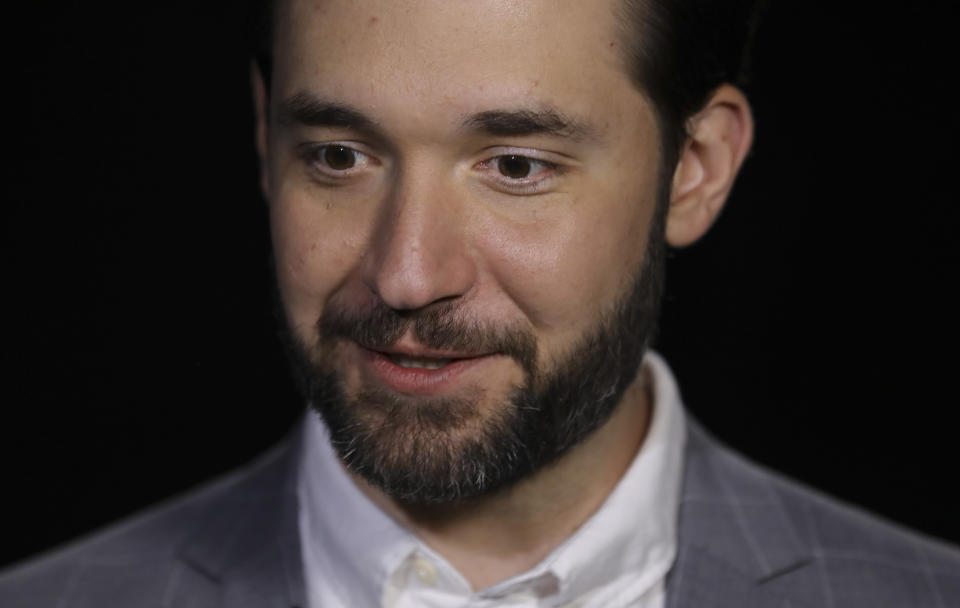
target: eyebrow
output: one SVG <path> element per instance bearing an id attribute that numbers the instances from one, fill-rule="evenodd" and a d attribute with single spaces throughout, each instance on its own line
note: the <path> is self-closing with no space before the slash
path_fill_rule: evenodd
<path id="1" fill-rule="evenodd" d="M 511 136 L 544 135 L 563 137 L 578 140 L 596 137 L 595 130 L 584 123 L 565 116 L 551 108 L 542 110 L 519 110 L 511 111 L 497 110 L 480 112 L 468 118 L 464 124 L 467 128 L 496 136 Z"/>
<path id="2" fill-rule="evenodd" d="M 492 136 L 517 136 L 544 135 L 569 138 L 578 141 L 590 138 L 595 140 L 598 136 L 596 131 L 584 122 L 568 117 L 553 109 L 492 110 L 479 112 L 468 117 L 462 123 L 465 128 Z M 323 99 L 305 91 L 301 91 L 282 101 L 278 108 L 278 121 L 285 126 L 300 125 L 312 127 L 336 127 L 377 134 L 381 131 L 378 123 L 360 111 L 348 105 Z"/>
<path id="3" fill-rule="evenodd" d="M 327 101 L 306 92 L 299 92 L 284 100 L 278 106 L 278 120 L 283 126 L 301 125 L 313 127 L 338 127 L 361 131 L 377 131 L 377 123 L 359 111 L 347 105 Z"/>

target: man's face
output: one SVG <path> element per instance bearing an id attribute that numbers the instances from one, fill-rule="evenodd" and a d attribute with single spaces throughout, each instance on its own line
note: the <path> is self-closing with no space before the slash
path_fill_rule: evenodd
<path id="1" fill-rule="evenodd" d="M 577 1 L 546 0 L 522 2 L 425 0 L 413 3 L 388 0 L 289 1 L 278 18 L 265 167 L 280 294 L 292 338 L 315 404 L 326 417 L 341 455 L 361 473 L 403 499 L 437 501 L 497 489 L 549 461 L 604 421 L 634 375 L 656 308 L 655 270 L 644 264 L 657 195 L 658 135 L 651 106 L 632 84 L 622 63 L 613 7 Z M 389 488 L 403 470 L 416 472 Z M 433 478 L 436 487 L 416 493 Z"/>

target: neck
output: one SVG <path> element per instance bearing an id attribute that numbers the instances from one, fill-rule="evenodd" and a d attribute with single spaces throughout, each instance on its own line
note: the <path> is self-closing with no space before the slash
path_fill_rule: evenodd
<path id="1" fill-rule="evenodd" d="M 399 504 L 379 490 L 354 476 L 354 481 L 368 497 L 399 523 L 409 529 L 462 573 L 476 591 L 531 569 L 578 529 L 604 502 L 633 460 L 644 439 L 650 419 L 650 400 L 646 375 L 642 372 L 627 391 L 609 420 L 583 442 L 552 464 L 506 491 L 452 505 L 417 507 Z"/>

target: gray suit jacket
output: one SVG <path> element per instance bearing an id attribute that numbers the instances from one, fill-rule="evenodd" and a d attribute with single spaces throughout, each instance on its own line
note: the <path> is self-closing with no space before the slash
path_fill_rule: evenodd
<path id="1" fill-rule="evenodd" d="M 691 421 L 680 515 L 678 559 L 667 580 L 667 608 L 836 607 L 954 608 L 960 606 L 960 554 L 956 549 L 920 537 L 842 505 L 754 465 L 718 443 Z M 305 605 L 298 532 L 295 482 L 299 433 L 254 464 L 192 493 L 0 576 L 0 608 L 94 608 L 163 607 L 288 608 Z"/>

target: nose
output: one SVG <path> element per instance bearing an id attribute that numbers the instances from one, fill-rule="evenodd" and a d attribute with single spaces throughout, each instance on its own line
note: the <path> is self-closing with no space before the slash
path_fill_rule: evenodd
<path id="1" fill-rule="evenodd" d="M 477 269 L 465 238 L 465 215 L 451 187 L 444 187 L 437 178 L 411 176 L 401 177 L 380 211 L 371 241 L 362 264 L 364 280 L 369 289 L 387 305 L 396 310 L 417 310 L 438 301 L 465 296 L 474 284 L 477 276 Z"/>

